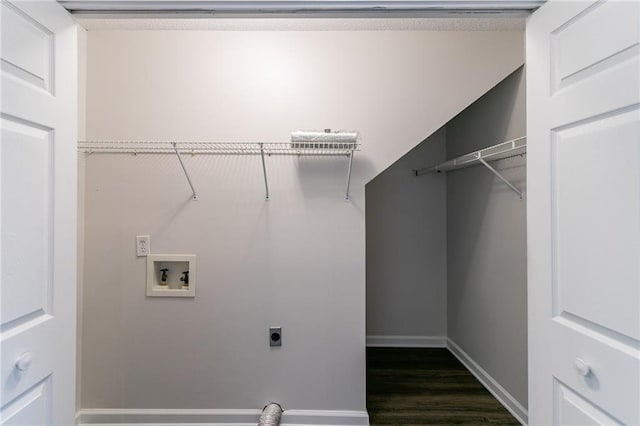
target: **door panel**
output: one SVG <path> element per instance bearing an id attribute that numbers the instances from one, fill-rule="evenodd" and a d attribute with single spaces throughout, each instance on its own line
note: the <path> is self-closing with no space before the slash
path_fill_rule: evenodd
<path id="1" fill-rule="evenodd" d="M 52 355 L 60 350 L 56 347 L 57 342 L 55 338 L 56 324 L 54 317 L 48 315 L 44 315 L 14 328 L 3 334 L 2 348 L 3 356 L 1 375 L 3 390 L 1 398 L 2 408 L 2 418 L 4 422 L 4 405 L 12 402 L 19 404 L 16 400 L 29 389 L 50 375 L 56 377 L 56 363 Z M 31 362 L 27 369 L 21 371 L 14 364 L 26 354 L 31 357 Z"/>
<path id="2" fill-rule="evenodd" d="M 0 51 L 1 74 L 0 143 L 0 302 L 2 310 L 0 317 L 0 392 L 1 396 L 0 423 L 6 425 L 70 425 L 75 423 L 75 354 L 76 280 L 77 108 L 77 29 L 71 16 L 54 1 L 0 1 L 2 43 Z"/>
<path id="3" fill-rule="evenodd" d="M 51 375 L 26 391 L 12 402 L 12 403 L 3 409 L 3 425 L 9 426 L 44 425 L 54 424 L 53 422 L 51 405 L 52 399 L 51 391 L 52 393 Z"/>
<path id="4" fill-rule="evenodd" d="M 634 321 L 640 311 L 640 268 L 638 264 L 640 257 L 640 200 L 640 145 L 637 138 L 640 133 L 640 110 L 636 109 L 598 118 L 552 132 L 552 185 L 554 234 L 552 238 L 556 249 L 555 260 L 556 270 L 554 274 L 555 315 L 567 312 L 623 335 L 640 341 L 640 321 Z"/>
<path id="5" fill-rule="evenodd" d="M 18 122 L 2 117 L 2 143 L 0 150 L 2 180 L 2 213 L 1 217 L 3 265 L 2 270 L 2 281 L 3 285 L 1 323 L 6 327 L 9 322 L 21 319 L 31 319 L 37 314 L 43 315 L 49 311 L 51 288 L 51 252 L 50 229 L 52 171 L 51 164 L 51 132 L 34 125 Z"/>
<path id="6" fill-rule="evenodd" d="M 13 75 L 17 78 L 51 92 L 52 87 L 53 69 L 53 33 L 16 7 L 4 1 L 1 5 L 1 22 L 4 29 L 1 46 L 2 52 L 2 70 Z"/>
<path id="7" fill-rule="evenodd" d="M 554 318 L 550 335 L 551 341 L 560 342 L 554 352 L 551 368 L 554 378 L 567 385 L 601 411 L 606 412 L 629 425 L 638 424 L 638 404 L 633 401 L 640 401 L 640 390 L 638 385 L 640 373 L 637 350 L 616 339 L 594 331 L 592 324 L 567 315 Z M 581 361 L 590 367 L 589 374 L 583 375 L 576 365 Z"/>
<path id="8" fill-rule="evenodd" d="M 529 424 L 640 424 L 640 228 L 640 1 L 550 1 L 533 14 L 527 22 L 528 203 L 529 402 Z"/>
<path id="9" fill-rule="evenodd" d="M 618 5 L 608 2 L 598 2 L 585 9 L 552 32 L 551 37 L 550 67 L 552 74 L 552 87 L 554 91 L 564 88 L 586 78 L 602 69 L 609 68 L 622 58 L 637 54 L 637 50 L 640 27 L 640 17 L 633 2 L 622 2 Z M 593 31 L 593 27 L 607 27 L 611 29 L 604 38 L 598 31 Z"/>
<path id="10" fill-rule="evenodd" d="M 557 399 L 558 413 L 555 424 L 571 426 L 608 425 L 621 425 L 622 423 L 618 420 L 613 418 L 593 405 L 588 401 L 561 383 L 555 381 L 556 389 L 555 394 Z"/>

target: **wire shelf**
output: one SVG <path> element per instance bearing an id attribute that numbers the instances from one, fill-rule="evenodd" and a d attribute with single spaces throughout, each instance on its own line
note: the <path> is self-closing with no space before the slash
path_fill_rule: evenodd
<path id="1" fill-rule="evenodd" d="M 497 170 L 487 162 L 524 155 L 526 152 L 526 135 L 518 138 L 460 156 L 442 163 L 435 166 L 414 170 L 415 176 L 418 176 L 433 172 L 448 172 L 480 164 L 484 166 L 497 177 L 502 181 L 522 199 L 524 195 L 517 187 L 510 182 Z"/>
<path id="2" fill-rule="evenodd" d="M 420 169 L 414 171 L 417 176 L 433 172 L 447 172 L 480 164 L 481 160 L 488 161 L 494 161 L 522 155 L 526 154 L 526 136 L 524 136 L 508 141 L 477 151 L 466 154 L 447 161 L 434 166 Z"/>
<path id="3" fill-rule="evenodd" d="M 193 200 L 198 200 L 198 195 L 181 155 L 260 155 L 264 179 L 266 200 L 270 199 L 267 171 L 264 157 L 279 155 L 329 157 L 343 156 L 348 158 L 348 166 L 345 196 L 346 200 L 351 199 L 349 194 L 354 152 L 360 150 L 360 144 L 355 142 L 323 141 L 267 142 L 203 142 L 181 141 L 116 141 L 84 140 L 78 142 L 78 151 L 88 154 L 175 154 L 178 159 L 192 193 Z"/>
<path id="4" fill-rule="evenodd" d="M 263 155 L 324 156 L 349 156 L 352 152 L 360 150 L 360 144 L 351 142 L 198 142 L 176 141 L 110 141 L 88 140 L 78 142 L 78 150 L 87 154 L 100 153 L 107 153 L 118 154 L 122 153 L 143 154 L 170 154 L 175 153 L 174 145 L 182 154 L 205 155 Z"/>

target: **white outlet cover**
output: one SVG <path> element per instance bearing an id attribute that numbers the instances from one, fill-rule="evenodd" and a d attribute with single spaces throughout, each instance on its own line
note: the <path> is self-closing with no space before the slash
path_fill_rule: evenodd
<path id="1" fill-rule="evenodd" d="M 148 235 L 141 235 L 136 237 L 136 248 L 137 256 L 139 257 L 144 256 L 148 256 L 150 253 L 150 236 Z"/>

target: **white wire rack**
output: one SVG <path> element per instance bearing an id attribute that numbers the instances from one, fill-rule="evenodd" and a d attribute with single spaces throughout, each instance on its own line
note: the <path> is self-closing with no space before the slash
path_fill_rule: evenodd
<path id="1" fill-rule="evenodd" d="M 349 156 L 354 151 L 360 151 L 360 144 L 356 143 L 324 142 L 203 142 L 173 141 L 105 141 L 94 140 L 90 141 L 78 141 L 78 150 L 87 153 L 108 153 L 159 154 L 174 153 L 174 143 L 182 154 L 219 155 L 269 155 L 331 156 Z"/>
<path id="2" fill-rule="evenodd" d="M 176 154 L 192 192 L 194 201 L 199 198 L 187 170 L 182 160 L 182 155 L 186 154 L 195 155 L 257 155 L 261 157 L 265 186 L 266 200 L 270 198 L 269 191 L 265 156 L 281 155 L 327 157 L 344 156 L 348 158 L 348 167 L 345 197 L 349 201 L 349 191 L 354 152 L 360 150 L 360 144 L 351 142 L 204 142 L 182 141 L 117 141 L 95 140 L 78 141 L 78 151 L 88 154 Z"/>
<path id="3" fill-rule="evenodd" d="M 523 198 L 522 192 L 518 189 L 487 162 L 524 155 L 526 152 L 526 135 L 518 138 L 511 140 L 480 150 L 463 155 L 431 167 L 414 170 L 415 175 L 418 176 L 434 172 L 448 172 L 481 164 L 493 173 L 522 198 Z"/>

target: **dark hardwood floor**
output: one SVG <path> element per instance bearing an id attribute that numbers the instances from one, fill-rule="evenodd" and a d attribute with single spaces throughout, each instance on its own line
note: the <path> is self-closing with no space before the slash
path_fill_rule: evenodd
<path id="1" fill-rule="evenodd" d="M 445 425 L 456 424 L 479 425 L 497 424 L 506 425 L 520 425 L 517 421 L 477 380 L 447 349 L 442 348 L 367 348 L 367 406 L 371 425 Z"/>

